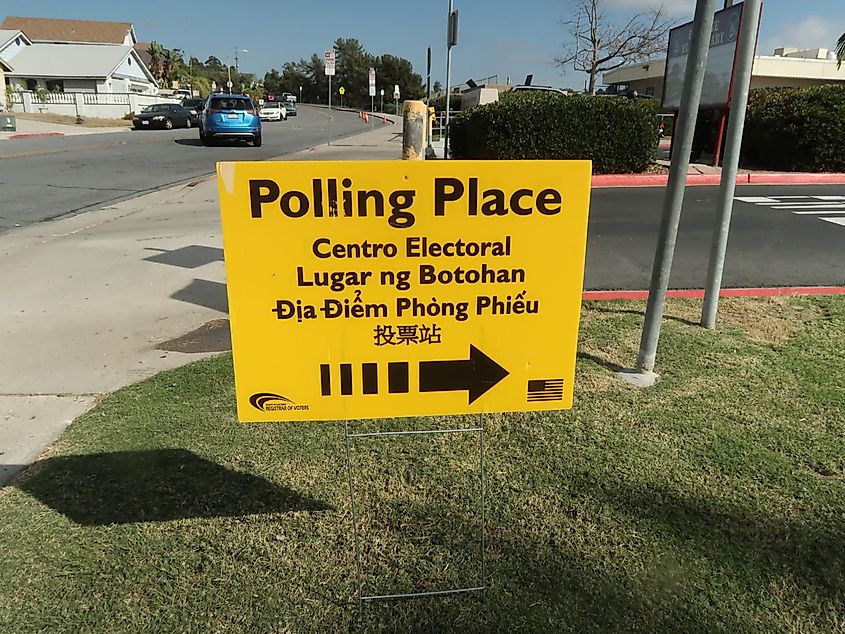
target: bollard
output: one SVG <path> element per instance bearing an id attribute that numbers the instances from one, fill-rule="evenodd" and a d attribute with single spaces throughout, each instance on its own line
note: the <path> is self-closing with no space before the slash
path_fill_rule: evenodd
<path id="1" fill-rule="evenodd" d="M 427 109 L 423 101 L 409 100 L 404 102 L 403 109 L 403 137 L 402 160 L 423 160 L 425 157 Z"/>

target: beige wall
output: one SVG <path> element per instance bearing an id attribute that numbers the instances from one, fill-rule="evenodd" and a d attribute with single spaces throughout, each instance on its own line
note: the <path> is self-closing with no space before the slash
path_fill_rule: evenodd
<path id="1" fill-rule="evenodd" d="M 753 66 L 751 88 L 778 87 L 806 87 L 832 83 L 845 83 L 845 63 L 840 69 L 836 69 L 836 62 L 831 60 L 793 58 L 769 56 L 756 56 Z M 662 98 L 664 61 L 658 61 L 633 65 L 604 74 L 603 80 L 607 84 L 615 83 L 628 84 L 628 90 L 635 90 L 642 95 L 654 95 L 658 100 Z"/>
<path id="2" fill-rule="evenodd" d="M 2 65 L 0 65 L 0 109 L 4 109 L 7 107 L 6 100 L 6 91 L 5 78 L 4 71 Z"/>

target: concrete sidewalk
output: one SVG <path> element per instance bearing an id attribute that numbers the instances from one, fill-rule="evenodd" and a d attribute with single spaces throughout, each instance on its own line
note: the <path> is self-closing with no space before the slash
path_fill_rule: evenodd
<path id="1" fill-rule="evenodd" d="M 16 132 L 0 132 L 0 140 L 13 140 L 17 138 L 30 138 L 44 136 L 68 136 L 109 133 L 130 132 L 131 126 L 113 127 L 85 127 L 81 125 L 70 125 L 25 119 L 16 117 Z"/>
<path id="2" fill-rule="evenodd" d="M 0 235 L 0 269 L 5 280 L 0 318 L 0 343 L 4 362 L 0 367 L 0 485 L 35 459 L 76 417 L 91 408 L 104 395 L 139 380 L 228 348 L 227 305 L 216 179 L 209 177 L 187 185 L 164 190 L 80 215 L 53 222 L 41 223 Z M 329 146 L 319 146 L 284 160 L 389 160 L 401 157 L 401 128 L 388 124 Z"/>

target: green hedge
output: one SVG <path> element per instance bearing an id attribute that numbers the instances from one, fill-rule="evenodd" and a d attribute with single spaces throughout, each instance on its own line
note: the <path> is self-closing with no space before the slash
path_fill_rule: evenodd
<path id="1" fill-rule="evenodd" d="M 845 85 L 825 85 L 806 88 L 771 88 L 754 90 L 750 93 L 744 132 L 742 156 L 743 164 L 748 167 L 786 171 L 834 172 L 845 171 Z"/>
<path id="2" fill-rule="evenodd" d="M 503 94 L 498 102 L 472 108 L 462 112 L 453 119 L 450 132 L 450 146 L 453 157 L 466 159 L 592 159 L 594 174 L 643 172 L 655 161 L 658 140 L 657 103 L 651 100 L 579 95 L 563 96 L 550 93 L 517 92 Z"/>

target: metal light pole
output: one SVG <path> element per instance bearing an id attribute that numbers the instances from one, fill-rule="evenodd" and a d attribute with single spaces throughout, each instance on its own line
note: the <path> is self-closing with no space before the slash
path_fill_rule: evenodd
<path id="1" fill-rule="evenodd" d="M 636 367 L 641 374 L 652 373 L 655 363 L 656 355 L 680 219 L 692 144 L 704 77 L 714 17 L 715 0 L 697 0 L 691 40 L 677 121 L 677 145 L 673 153 L 663 207 L 663 212 L 653 267 L 645 319 Z"/>
<path id="2" fill-rule="evenodd" d="M 701 320 L 701 326 L 710 329 L 714 328 L 716 319 L 731 219 L 741 145 L 758 28 L 761 9 L 761 0 L 745 0 L 738 38 L 736 64 L 732 90 L 730 112 L 718 202 L 718 214 L 713 234 Z"/>
<path id="3" fill-rule="evenodd" d="M 384 113 L 384 108 L 383 104 L 384 98 L 384 89 L 380 89 L 380 112 Z"/>
<path id="4" fill-rule="evenodd" d="M 303 88 L 300 84 L 299 89 L 299 100 L 301 104 L 302 102 L 302 90 Z"/>
<path id="5" fill-rule="evenodd" d="M 446 87 L 446 110 L 444 140 L 444 159 L 448 159 L 448 137 L 450 117 L 450 92 L 451 54 L 452 47 L 457 44 L 457 13 L 454 9 L 453 0 L 448 0 L 447 39 Z"/>

